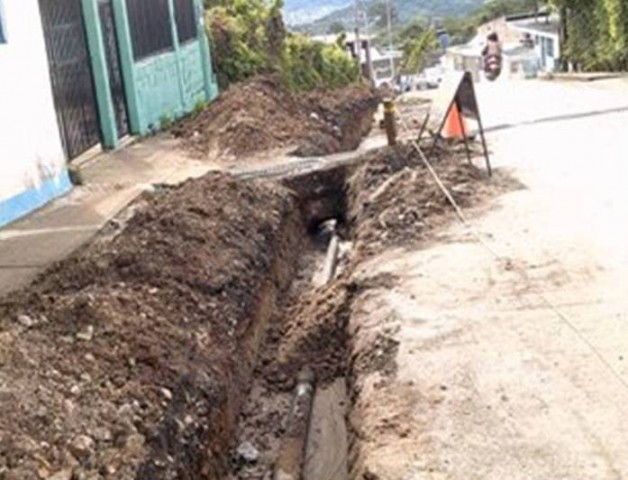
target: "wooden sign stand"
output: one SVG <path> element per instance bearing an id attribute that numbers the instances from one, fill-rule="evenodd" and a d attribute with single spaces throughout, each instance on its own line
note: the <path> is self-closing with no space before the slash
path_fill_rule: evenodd
<path id="1" fill-rule="evenodd" d="M 468 161 L 471 162 L 471 152 L 467 133 L 463 121 L 463 117 L 472 119 L 477 122 L 487 169 L 489 177 L 492 176 L 492 168 L 484 131 L 472 77 L 471 72 L 457 72 L 440 86 L 439 94 L 435 99 L 425 124 L 431 119 L 437 127 L 435 131 L 434 147 L 441 136 L 448 118 L 455 106 L 460 114 L 458 115 Z M 421 135 L 425 128 L 424 124 Z"/>

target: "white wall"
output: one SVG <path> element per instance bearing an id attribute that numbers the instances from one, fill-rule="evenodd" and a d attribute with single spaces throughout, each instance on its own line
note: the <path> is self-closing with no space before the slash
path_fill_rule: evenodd
<path id="1" fill-rule="evenodd" d="M 3 2 L 7 39 L 7 44 L 0 44 L 0 202 L 30 189 L 39 187 L 44 180 L 56 177 L 64 170 L 65 160 L 55 113 L 40 14 L 37 0 L 0 0 Z"/>

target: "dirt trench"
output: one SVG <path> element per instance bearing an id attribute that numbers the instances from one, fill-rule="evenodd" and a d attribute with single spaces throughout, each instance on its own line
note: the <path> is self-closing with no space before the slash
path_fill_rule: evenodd
<path id="1" fill-rule="evenodd" d="M 314 411 L 330 407 L 335 424 L 315 419 L 310 427 L 312 440 L 306 459 L 307 479 L 360 477 L 360 430 L 346 423 L 360 375 L 376 370 L 394 376 L 395 340 L 382 336 L 355 344 L 351 313 L 356 301 L 378 285 L 356 283 L 353 273 L 365 259 L 384 248 L 416 246 L 429 239 L 432 231 L 449 219 L 444 199 L 408 147 L 373 152 L 355 164 L 271 181 L 242 181 L 217 173 L 145 197 L 125 224 L 114 226 L 94 243 L 46 272 L 32 286 L 0 303 L 0 405 L 5 413 L 0 419 L 0 478 L 11 480 L 62 480 L 269 479 L 278 454 L 297 374 L 306 365 L 314 370 L 320 395 Z M 452 152 L 438 167 L 460 203 L 472 205 L 498 189 L 478 170 L 461 162 L 461 155 Z M 329 285 L 319 281 L 327 246 L 334 232 L 342 238 L 337 273 Z M 332 472 L 315 468 L 321 451 L 339 455 Z M 326 430 L 332 430 L 332 444 L 323 445 Z"/>
<path id="2" fill-rule="evenodd" d="M 361 378 L 377 373 L 383 380 L 396 374 L 395 356 L 399 346 L 392 333 L 383 328 L 372 335 L 359 332 L 362 326 L 352 321 L 353 313 L 360 313 L 361 301 L 377 289 L 394 287 L 394 279 L 386 276 L 364 281 L 356 274 L 364 263 L 388 248 L 418 248 L 434 239 L 435 233 L 454 218 L 446 200 L 411 147 L 402 146 L 381 150 L 364 156 L 357 163 L 290 177 L 282 182 L 296 193 L 307 234 L 294 282 L 280 303 L 260 352 L 260 360 L 253 377 L 251 392 L 240 418 L 237 441 L 232 454 L 231 479 L 272 479 L 273 466 L 280 452 L 297 376 L 304 367 L 312 368 L 318 381 L 302 478 L 306 480 L 336 480 L 368 478 L 369 472 L 363 469 L 360 411 L 353 411 L 353 405 L 361 398 Z M 467 163 L 461 150 L 454 149 L 442 153 L 437 169 L 456 200 L 463 206 L 474 206 L 506 189 L 516 188 L 516 183 L 501 171 L 490 181 L 485 172 Z M 336 233 L 341 239 L 338 272 L 329 284 L 320 284 L 319 276 L 331 234 L 327 229 L 330 219 L 335 223 Z"/>

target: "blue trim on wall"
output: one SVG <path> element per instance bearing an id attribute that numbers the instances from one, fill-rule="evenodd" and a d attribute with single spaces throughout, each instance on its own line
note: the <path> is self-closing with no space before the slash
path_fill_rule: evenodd
<path id="1" fill-rule="evenodd" d="M 50 178 L 37 187 L 32 188 L 10 198 L 4 200 L 0 200 L 0 227 L 12 222 L 37 209 L 43 206 L 50 201 L 70 191 L 72 187 L 67 170 L 64 169 L 62 173 L 56 177 Z"/>

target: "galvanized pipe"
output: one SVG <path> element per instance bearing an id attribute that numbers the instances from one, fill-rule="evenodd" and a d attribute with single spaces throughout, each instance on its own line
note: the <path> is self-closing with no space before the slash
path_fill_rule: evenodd
<path id="1" fill-rule="evenodd" d="M 323 285 L 325 285 L 332 281 L 334 277 L 336 272 L 337 262 L 339 252 L 340 240 L 339 236 L 334 232 L 329 244 L 323 269 L 322 279 Z"/>
<path id="2" fill-rule="evenodd" d="M 312 406 L 315 389 L 315 374 L 309 367 L 305 367 L 298 375 L 298 380 L 286 428 L 285 436 L 282 442 L 281 449 L 273 473 L 273 480 L 301 480 L 304 459 L 309 429 Z"/>

